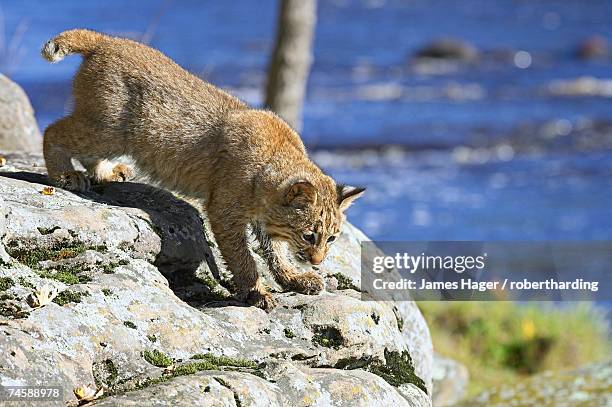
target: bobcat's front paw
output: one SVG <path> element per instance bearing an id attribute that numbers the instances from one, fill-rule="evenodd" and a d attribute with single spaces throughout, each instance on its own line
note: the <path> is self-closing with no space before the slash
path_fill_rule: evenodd
<path id="1" fill-rule="evenodd" d="M 289 285 L 289 289 L 296 292 L 309 295 L 315 295 L 320 293 L 324 289 L 325 285 L 323 278 L 317 274 L 313 272 L 306 272 L 295 275 L 292 279 Z"/>
<path id="2" fill-rule="evenodd" d="M 90 180 L 84 172 L 78 171 L 71 171 L 63 174 L 56 180 L 55 184 L 59 187 L 68 190 L 78 192 L 85 192 L 90 190 L 91 186 Z"/>
<path id="3" fill-rule="evenodd" d="M 132 168 L 124 164 L 116 164 L 112 170 L 112 174 L 109 178 L 109 181 L 118 182 L 124 182 L 129 180 L 134 177 L 134 172 Z"/>
<path id="4" fill-rule="evenodd" d="M 246 301 L 248 304 L 262 309 L 266 311 L 269 311 L 276 307 L 277 304 L 276 301 L 270 292 L 263 290 L 251 290 L 247 296 Z"/>

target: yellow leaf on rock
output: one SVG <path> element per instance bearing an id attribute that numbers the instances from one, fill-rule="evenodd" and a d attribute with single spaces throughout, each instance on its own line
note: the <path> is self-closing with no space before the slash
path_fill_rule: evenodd
<path id="1" fill-rule="evenodd" d="M 54 195 L 55 191 L 55 189 L 54 187 L 46 186 L 48 187 L 44 187 L 42 191 L 40 192 L 44 195 L 51 196 L 49 195 Z"/>
<path id="2" fill-rule="evenodd" d="M 86 402 L 94 400 L 102 396 L 104 392 L 103 388 L 96 389 L 95 387 L 89 386 L 85 386 L 83 387 L 78 387 L 73 390 L 74 394 L 80 402 Z"/>

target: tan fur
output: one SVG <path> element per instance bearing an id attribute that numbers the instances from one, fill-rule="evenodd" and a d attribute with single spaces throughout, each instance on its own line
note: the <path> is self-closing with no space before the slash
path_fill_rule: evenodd
<path id="1" fill-rule="evenodd" d="M 247 226 L 251 226 L 263 247 L 266 260 L 279 283 L 288 289 L 315 295 L 324 288 L 322 277 L 313 272 L 299 273 L 280 255 L 280 242 L 285 241 L 299 259 L 318 265 L 328 252 L 330 236 L 338 236 L 343 218 L 342 212 L 363 190 L 338 185 L 308 159 L 304 146 L 298 134 L 276 115 L 268 111 L 252 109 L 238 99 L 190 74 L 160 52 L 135 42 L 85 30 L 70 30 L 62 33 L 45 45 L 42 52 L 49 61 L 57 61 L 72 53 L 81 53 L 84 58 L 73 84 L 75 108 L 73 113 L 48 127 L 44 137 L 44 153 L 49 176 L 58 186 L 77 191 L 87 190 L 92 177 L 94 182 L 122 181 L 130 177 L 130 169 L 122 164 L 112 168 L 107 160 L 124 155 L 131 156 L 140 170 L 165 187 L 204 200 L 211 226 L 225 261 L 232 272 L 239 297 L 268 310 L 274 306 L 274 299 L 261 285 L 254 261 L 247 246 Z M 87 168 L 87 174 L 75 171 L 71 162 L 72 157 L 78 160 Z"/>

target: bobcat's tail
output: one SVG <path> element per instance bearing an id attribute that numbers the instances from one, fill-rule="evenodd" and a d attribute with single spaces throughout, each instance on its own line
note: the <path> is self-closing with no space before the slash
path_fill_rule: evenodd
<path id="1" fill-rule="evenodd" d="M 71 54 L 78 53 L 86 56 L 94 52 L 100 41 L 107 37 L 106 35 L 93 31 L 82 29 L 72 29 L 74 30 L 65 31 L 60 34 L 46 43 L 41 51 L 43 57 L 52 63 L 60 61 L 66 56 Z"/>

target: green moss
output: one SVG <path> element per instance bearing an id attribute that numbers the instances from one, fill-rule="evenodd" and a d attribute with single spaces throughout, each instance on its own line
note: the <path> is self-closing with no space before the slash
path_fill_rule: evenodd
<path id="1" fill-rule="evenodd" d="M 372 363 L 373 358 L 369 356 L 365 356 L 360 358 L 354 357 L 343 358 L 339 360 L 334 366 L 334 368 L 348 370 L 350 370 L 367 367 Z"/>
<path id="2" fill-rule="evenodd" d="M 89 293 L 76 292 L 74 291 L 66 290 L 59 293 L 53 300 L 53 302 L 61 306 L 65 305 L 69 303 L 80 303 L 83 297 L 89 296 Z"/>
<path id="3" fill-rule="evenodd" d="M 0 299 L 0 316 L 10 319 L 16 319 L 27 318 L 29 315 L 29 311 L 23 310 L 18 303 L 13 301 L 15 297 L 9 294 L 4 294 Z"/>
<path id="4" fill-rule="evenodd" d="M 196 280 L 202 283 L 208 289 L 207 293 L 203 294 L 201 300 L 204 301 L 211 301 L 209 300 L 218 301 L 226 301 L 231 299 L 231 295 L 226 294 L 221 287 L 220 283 L 213 277 L 209 275 L 205 275 L 196 277 Z"/>
<path id="5" fill-rule="evenodd" d="M 200 371 L 209 370 L 218 370 L 219 368 L 218 366 L 211 363 L 207 361 L 199 361 L 197 362 L 191 362 L 177 367 L 173 372 L 173 376 L 178 376 L 192 374 L 196 373 Z"/>
<path id="6" fill-rule="evenodd" d="M 5 291 L 12 287 L 14 285 L 14 281 L 12 278 L 8 277 L 0 277 L 0 291 Z"/>
<path id="7" fill-rule="evenodd" d="M 89 250 L 92 250 L 97 251 L 101 253 L 105 253 L 108 251 L 108 247 L 104 244 L 100 245 L 96 245 L 88 247 Z"/>
<path id="8" fill-rule="evenodd" d="M 401 332 L 403 331 L 404 324 L 404 320 L 400 313 L 399 308 L 398 310 L 397 306 L 393 306 L 392 310 L 396 319 L 396 322 L 398 330 Z"/>
<path id="9" fill-rule="evenodd" d="M 337 328 L 333 327 L 318 327 L 315 329 L 315 333 L 312 339 L 313 343 L 320 346 L 325 347 L 337 349 L 343 344 L 343 340 L 342 336 L 340 332 Z"/>
<path id="10" fill-rule="evenodd" d="M 123 322 L 124 326 L 125 326 L 132 329 L 137 329 L 137 326 L 131 321 L 125 321 Z"/>
<path id="11" fill-rule="evenodd" d="M 295 337 L 295 335 L 289 328 L 285 328 L 284 331 L 285 337 L 290 338 L 290 339 Z"/>
<path id="12" fill-rule="evenodd" d="M 26 318 L 30 315 L 29 311 L 26 311 L 18 304 L 9 300 L 3 300 L 0 304 L 0 316 L 10 319 L 17 319 Z"/>
<path id="13" fill-rule="evenodd" d="M 403 384 L 412 383 L 427 393 L 424 381 L 415 374 L 412 360 L 408 352 L 389 351 L 385 349 L 384 354 L 385 362 L 374 360 L 370 356 L 365 356 L 360 358 L 354 357 L 340 359 L 334 366 L 334 368 L 349 370 L 358 369 L 363 369 L 381 377 L 390 384 L 397 387 Z"/>
<path id="14" fill-rule="evenodd" d="M 123 241 L 116 247 L 119 249 L 125 251 L 133 251 L 135 250 L 135 246 L 131 242 L 127 241 Z"/>
<path id="15" fill-rule="evenodd" d="M 218 367 L 237 367 L 250 368 L 254 369 L 258 366 L 256 362 L 244 359 L 235 358 L 231 358 L 226 356 L 216 356 L 208 353 L 206 354 L 199 354 L 193 355 L 191 359 L 204 360 Z"/>
<path id="16" fill-rule="evenodd" d="M 109 263 L 102 266 L 103 273 L 106 274 L 112 274 L 116 271 L 113 270 L 115 269 L 117 265 L 113 263 Z"/>
<path id="17" fill-rule="evenodd" d="M 111 359 L 107 359 L 103 361 L 104 367 L 108 375 L 106 379 L 107 383 L 109 384 L 114 383 L 117 379 L 119 374 L 117 368 Z"/>
<path id="18" fill-rule="evenodd" d="M 350 278 L 339 272 L 338 272 L 331 275 L 333 277 L 335 277 L 338 282 L 337 290 L 341 290 L 352 289 L 356 291 L 360 291 L 359 287 L 358 287 L 354 284 Z"/>
<path id="19" fill-rule="evenodd" d="M 384 352 L 385 363 L 373 362 L 364 369 L 381 377 L 390 384 L 397 387 L 403 384 L 412 383 L 418 387 L 426 393 L 427 391 L 424 381 L 415 374 L 411 357 L 407 351 L 397 352 L 399 351 L 388 351 L 386 348 Z"/>
<path id="20" fill-rule="evenodd" d="M 129 264 L 129 262 L 125 260 L 121 260 L 117 262 L 112 262 L 102 265 L 102 269 L 104 274 L 114 274 L 115 270 L 118 266 L 125 265 Z"/>
<path id="21" fill-rule="evenodd" d="M 21 263 L 26 265 L 31 268 L 38 268 L 41 261 L 49 261 L 47 260 L 57 261 L 70 258 L 73 258 L 85 252 L 88 248 L 83 242 L 77 241 L 59 243 L 49 248 L 27 248 L 9 247 L 8 254 Z"/>
<path id="22" fill-rule="evenodd" d="M 10 263 L 5 261 L 1 258 L 0 259 L 0 267 L 9 267 L 10 265 Z"/>
<path id="23" fill-rule="evenodd" d="M 26 288 L 35 289 L 36 287 L 33 283 L 29 282 L 25 277 L 19 277 L 18 281 L 20 285 Z"/>
<path id="24" fill-rule="evenodd" d="M 154 335 L 147 335 L 147 339 L 152 342 L 154 343 L 157 342 L 157 337 Z"/>
<path id="25" fill-rule="evenodd" d="M 105 296 L 109 296 L 113 294 L 112 290 L 107 288 L 105 288 L 101 290 L 102 292 Z"/>
<path id="26" fill-rule="evenodd" d="M 212 291 L 219 286 L 219 282 L 211 276 L 206 275 L 204 276 L 200 276 L 196 279 L 199 281 L 207 287 Z"/>
<path id="27" fill-rule="evenodd" d="M 38 272 L 39 276 L 45 278 L 54 279 L 68 285 L 71 285 L 90 282 L 92 280 L 88 276 L 80 275 L 80 273 L 86 268 L 82 265 L 60 265 Z"/>
<path id="28" fill-rule="evenodd" d="M 379 324 L 380 318 L 380 316 L 375 313 L 373 313 L 372 312 L 371 317 L 375 324 Z"/>
<path id="29" fill-rule="evenodd" d="M 45 235 L 52 234 L 52 233 L 60 228 L 59 226 L 55 226 L 50 228 L 40 227 L 37 228 L 38 230 L 41 235 Z"/>
<path id="30" fill-rule="evenodd" d="M 213 377 L 220 385 L 232 391 L 233 393 L 235 403 L 236 407 L 242 407 L 242 404 L 240 400 L 238 395 L 224 379 L 220 377 Z"/>
<path id="31" fill-rule="evenodd" d="M 201 371 L 216 370 L 222 370 L 226 369 L 233 370 L 245 371 L 263 378 L 263 374 L 257 367 L 255 362 L 242 359 L 235 359 L 223 356 L 216 356 L 209 354 L 198 354 L 191 358 L 196 360 L 187 363 L 176 365 L 174 369 L 164 371 L 162 376 L 137 381 L 129 390 L 143 389 L 155 385 L 166 382 L 176 377 L 186 375 L 194 374 Z M 105 396 L 122 393 L 128 390 L 123 389 L 116 393 L 111 390 L 110 389 Z M 159 352 L 161 361 L 169 362 L 162 357 L 168 358 L 172 362 L 170 358 Z M 153 362 L 157 360 L 155 356 L 151 354 Z"/>
<path id="32" fill-rule="evenodd" d="M 160 367 L 167 367 L 173 364 L 173 359 L 168 356 L 159 350 L 154 349 L 152 350 L 147 350 L 143 351 L 142 355 L 145 360 L 149 363 L 155 366 Z"/>

